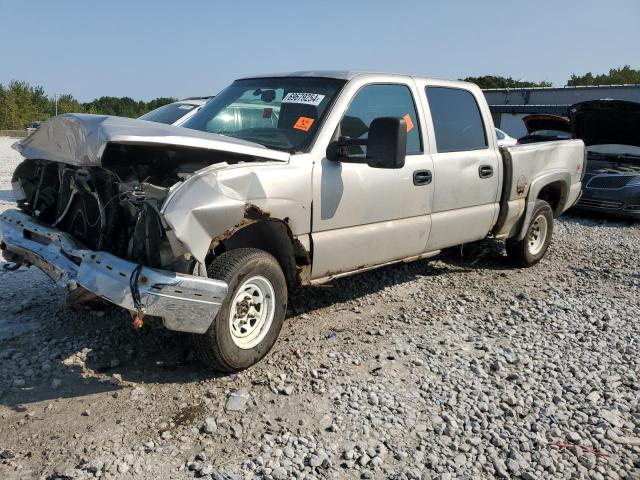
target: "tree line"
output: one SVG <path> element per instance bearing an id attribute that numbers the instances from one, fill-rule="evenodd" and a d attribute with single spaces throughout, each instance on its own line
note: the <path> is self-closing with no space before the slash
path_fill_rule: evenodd
<path id="1" fill-rule="evenodd" d="M 633 69 L 628 64 L 623 67 L 610 69 L 608 73 L 596 75 L 590 72 L 582 75 L 572 74 L 566 83 L 567 86 L 584 86 L 640 83 L 640 69 Z M 550 87 L 553 85 L 548 81 L 541 81 L 537 82 L 518 80 L 508 77 L 486 75 L 477 77 L 467 77 L 462 80 L 475 83 L 483 89 L 494 88 L 516 88 L 539 87 Z"/>
<path id="2" fill-rule="evenodd" d="M 56 114 L 56 97 L 46 95 L 42 86 L 31 86 L 28 82 L 13 80 L 7 85 L 0 84 L 0 130 L 17 130 L 24 129 L 29 123 L 40 120 L 44 120 Z M 159 97 L 148 102 L 135 100 L 129 97 L 117 97 L 103 96 L 88 102 L 80 102 L 70 94 L 57 95 L 57 113 L 88 113 L 120 116 L 134 118 L 138 117 L 160 106 L 173 102 L 176 98 L 164 97 Z"/>
<path id="3" fill-rule="evenodd" d="M 31 122 L 48 118 L 56 114 L 55 97 L 46 95 L 42 86 L 31 86 L 28 82 L 13 80 L 7 86 L 0 84 L 0 130 L 17 130 L 25 128 Z M 137 101 L 129 97 L 116 97 L 104 96 L 85 103 L 79 101 L 70 94 L 57 96 L 57 113 L 88 113 L 121 116 L 135 118 L 151 110 L 176 100 L 169 97 L 160 97 L 148 102 Z M 573 74 L 567 81 L 568 86 L 620 84 L 629 84 L 640 83 L 640 70 L 627 66 L 610 69 L 608 73 L 594 75 L 591 71 L 582 75 Z M 475 83 L 484 89 L 491 88 L 551 87 L 551 82 L 545 80 L 537 82 L 533 81 L 519 80 L 508 77 L 487 75 L 476 77 L 467 77 L 462 80 Z"/>

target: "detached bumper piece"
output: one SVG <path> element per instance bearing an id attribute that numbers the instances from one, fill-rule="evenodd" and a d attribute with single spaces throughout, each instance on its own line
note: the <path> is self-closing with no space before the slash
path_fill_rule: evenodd
<path id="1" fill-rule="evenodd" d="M 145 267 L 107 253 L 88 250 L 66 233 L 47 226 L 18 210 L 12 209 L 0 214 L 0 245 L 9 258 L 17 258 L 21 262 L 37 266 L 58 284 L 72 291 L 81 287 L 110 302 L 133 312 L 142 307 L 145 315 L 160 317 L 167 329 L 196 333 L 204 333 L 212 323 L 227 293 L 227 284 L 221 281 Z"/>

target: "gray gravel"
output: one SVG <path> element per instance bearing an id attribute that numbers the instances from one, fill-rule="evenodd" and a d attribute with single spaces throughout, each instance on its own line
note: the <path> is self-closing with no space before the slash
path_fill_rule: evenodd
<path id="1" fill-rule="evenodd" d="M 103 306 L 65 309 L 62 293 L 34 270 L 0 274 L 0 365 L 0 478 L 176 478 L 249 479 L 329 478 L 452 479 L 459 478 L 588 479 L 640 479 L 640 369 L 639 350 L 640 224 L 565 216 L 557 222 L 550 253 L 538 266 L 525 270 L 510 269 L 499 242 L 465 246 L 431 261 L 390 267 L 336 281 L 332 286 L 293 293 L 287 321 L 274 351 L 258 366 L 238 375 L 220 376 L 200 368 L 189 351 L 185 336 L 174 334 L 149 321 L 138 333 L 125 313 Z M 0 165 L 9 161 L 5 142 L 0 140 Z M 6 178 L 0 178 L 0 200 L 8 198 Z"/>

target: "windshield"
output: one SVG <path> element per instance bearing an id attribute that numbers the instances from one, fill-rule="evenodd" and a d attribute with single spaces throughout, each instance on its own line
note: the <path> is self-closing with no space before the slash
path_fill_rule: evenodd
<path id="1" fill-rule="evenodd" d="M 172 103 L 153 110 L 139 117 L 139 119 L 166 124 L 172 124 L 197 107 L 197 105 L 182 103 Z"/>
<path id="2" fill-rule="evenodd" d="M 238 80 L 225 89 L 185 123 L 183 127 L 224 135 L 257 143 L 271 148 L 288 151 L 305 151 L 311 143 L 328 108 L 345 83 L 342 79 L 281 77 Z"/>

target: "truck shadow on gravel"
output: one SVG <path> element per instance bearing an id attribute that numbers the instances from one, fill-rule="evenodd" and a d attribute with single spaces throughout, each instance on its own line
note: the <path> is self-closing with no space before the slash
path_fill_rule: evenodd
<path id="1" fill-rule="evenodd" d="M 31 404 L 65 398 L 77 398 L 106 393 L 129 395 L 135 388 L 155 384 L 180 384 L 197 382 L 224 376 L 200 366 L 190 351 L 187 334 L 167 331 L 157 320 L 149 319 L 140 331 L 134 329 L 129 315 L 116 307 L 101 307 L 68 308 L 61 309 L 50 317 L 41 331 L 0 342 L 0 367 L 6 372 L 10 370 L 7 385 L 0 389 L 0 403 L 18 412 L 23 411 Z"/>
<path id="2" fill-rule="evenodd" d="M 18 412 L 23 411 L 31 404 L 65 398 L 78 398 L 98 394 L 132 395 L 135 388 L 160 384 L 187 384 L 229 376 L 204 368 L 195 358 L 190 348 L 188 334 L 168 331 L 156 320 L 148 319 L 140 331 L 134 330 L 130 315 L 120 309 L 106 305 L 92 305 L 60 309 L 44 321 L 43 330 L 0 342 L 0 364 L 5 372 L 10 369 L 9 385 L 0 392 L 0 403 Z M 419 278 L 466 273 L 475 269 L 503 270 L 510 268 L 499 242 L 484 242 L 450 250 L 433 259 L 393 265 L 337 280 L 327 287 L 297 289 L 291 293 L 287 321 L 306 321 L 300 315 L 342 303 L 346 303 L 389 287 L 408 284 Z"/>
<path id="3" fill-rule="evenodd" d="M 318 287 L 306 287 L 290 293 L 289 309 L 296 315 L 307 313 L 339 303 L 345 303 L 367 295 L 372 294 L 393 286 L 408 284 L 420 278 L 436 277 L 442 275 L 464 274 L 478 269 L 498 271 L 513 269 L 505 254 L 502 242 L 487 240 L 446 250 L 438 256 L 427 260 L 420 260 L 408 263 L 399 263 L 338 279 L 327 285 Z"/>

